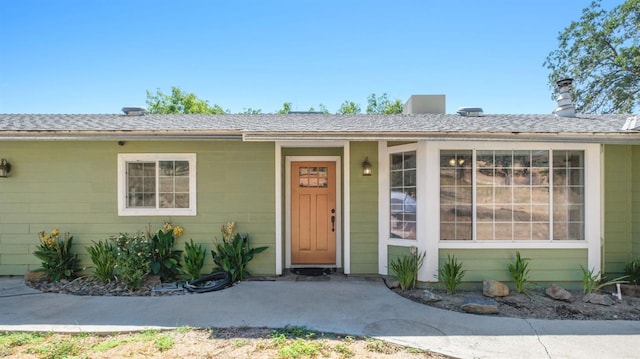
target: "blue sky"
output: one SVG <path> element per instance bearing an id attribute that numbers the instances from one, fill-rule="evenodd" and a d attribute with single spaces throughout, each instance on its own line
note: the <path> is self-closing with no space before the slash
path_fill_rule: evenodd
<path id="1" fill-rule="evenodd" d="M 445 94 L 448 114 L 463 106 L 482 107 L 486 113 L 550 113 L 555 107 L 543 62 L 548 53 L 556 48 L 558 33 L 581 15 L 581 11 L 590 1 L 535 0 L 379 1 L 374 0 L 212 1 L 58 0 L 54 1 L 0 0 L 0 113 L 118 113 L 123 106 L 145 105 L 146 91 L 160 89 L 167 94 L 173 85 L 235 113 L 248 107 L 274 113 L 286 102 L 292 102 L 295 110 L 307 110 L 322 103 L 334 113 L 346 99 L 359 103 L 364 111 L 368 95 L 387 93 L 390 99 L 400 99 L 403 103 L 413 94 Z M 608 10 L 620 2 L 604 0 L 603 7 Z"/>

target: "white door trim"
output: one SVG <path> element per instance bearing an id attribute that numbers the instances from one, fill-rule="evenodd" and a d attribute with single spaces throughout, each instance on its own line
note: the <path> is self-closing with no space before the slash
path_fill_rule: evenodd
<path id="1" fill-rule="evenodd" d="M 292 268 L 291 259 L 291 162 L 314 161 L 334 162 L 336 169 L 336 223 L 336 251 L 335 266 L 340 268 L 342 261 L 342 247 L 341 243 L 342 223 L 342 214 L 341 187 L 341 160 L 339 156 L 287 156 L 285 160 L 285 260 L 285 268 Z M 296 265 L 295 267 L 305 267 Z"/>

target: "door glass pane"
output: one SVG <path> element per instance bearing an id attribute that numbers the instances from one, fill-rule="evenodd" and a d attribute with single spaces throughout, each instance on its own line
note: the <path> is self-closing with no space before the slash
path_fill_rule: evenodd
<path id="1" fill-rule="evenodd" d="M 389 176 L 391 186 L 390 191 L 390 238 L 416 239 L 417 188 L 416 167 L 416 151 L 410 151 L 401 153 L 391 154 L 389 158 L 391 166 L 391 170 Z"/>

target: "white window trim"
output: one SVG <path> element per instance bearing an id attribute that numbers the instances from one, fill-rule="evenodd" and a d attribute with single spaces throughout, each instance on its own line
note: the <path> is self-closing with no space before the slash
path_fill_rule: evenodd
<path id="1" fill-rule="evenodd" d="M 599 144 L 569 143 L 536 143 L 528 142 L 523 144 L 508 142 L 470 142 L 453 141 L 441 142 L 436 141 L 427 143 L 427 162 L 433 170 L 428 175 L 426 191 L 432 194 L 432 201 L 425 202 L 429 208 L 428 212 L 438 214 L 426 217 L 432 238 L 437 238 L 437 247 L 442 249 L 587 249 L 588 255 L 588 266 L 598 272 L 601 267 L 601 200 L 601 160 Z M 438 167 L 440 150 L 522 150 L 520 149 L 537 150 L 580 150 L 585 152 L 585 229 L 585 240 L 516 240 L 510 241 L 506 240 L 492 241 L 448 240 L 444 241 L 439 239 L 440 228 L 439 207 L 440 188 Z M 433 274 L 437 276 L 437 266 Z"/>
<path id="2" fill-rule="evenodd" d="M 194 216 L 197 214 L 196 199 L 196 153 L 120 153 L 118 157 L 117 188 L 118 186 L 118 216 Z M 134 162 L 153 162 L 156 161 L 189 161 L 189 208 L 127 208 L 127 163 Z"/>
<path id="3" fill-rule="evenodd" d="M 387 147 L 387 141 L 379 141 L 378 146 L 379 169 L 378 176 L 380 196 L 378 212 L 379 231 L 378 246 L 378 269 L 380 275 L 388 275 L 388 246 L 417 246 L 420 252 L 426 251 L 426 259 L 417 279 L 424 281 L 437 281 L 438 274 L 439 249 L 587 249 L 587 266 L 597 272 L 601 270 L 601 255 L 603 216 L 601 212 L 603 200 L 602 185 L 603 181 L 601 168 L 602 164 L 601 144 L 540 142 L 528 142 L 524 143 L 473 141 L 419 141 L 415 144 Z M 505 241 L 440 241 L 440 180 L 439 176 L 440 150 L 475 150 L 517 150 L 522 149 L 539 150 L 583 150 L 585 155 L 585 240 Z M 417 185 L 418 191 L 417 206 L 417 240 L 408 240 L 390 239 L 388 215 L 390 206 L 388 196 L 390 188 L 389 177 L 389 153 L 403 152 L 409 150 L 417 150 Z"/>

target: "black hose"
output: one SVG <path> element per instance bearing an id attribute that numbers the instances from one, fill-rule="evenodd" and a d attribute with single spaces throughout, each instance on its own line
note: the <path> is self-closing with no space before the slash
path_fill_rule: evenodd
<path id="1" fill-rule="evenodd" d="M 201 277 L 197 279 L 192 282 L 185 283 L 184 288 L 191 292 L 199 293 L 203 293 L 213 291 L 217 291 L 225 288 L 231 284 L 230 275 L 226 272 L 216 272 Z"/>

